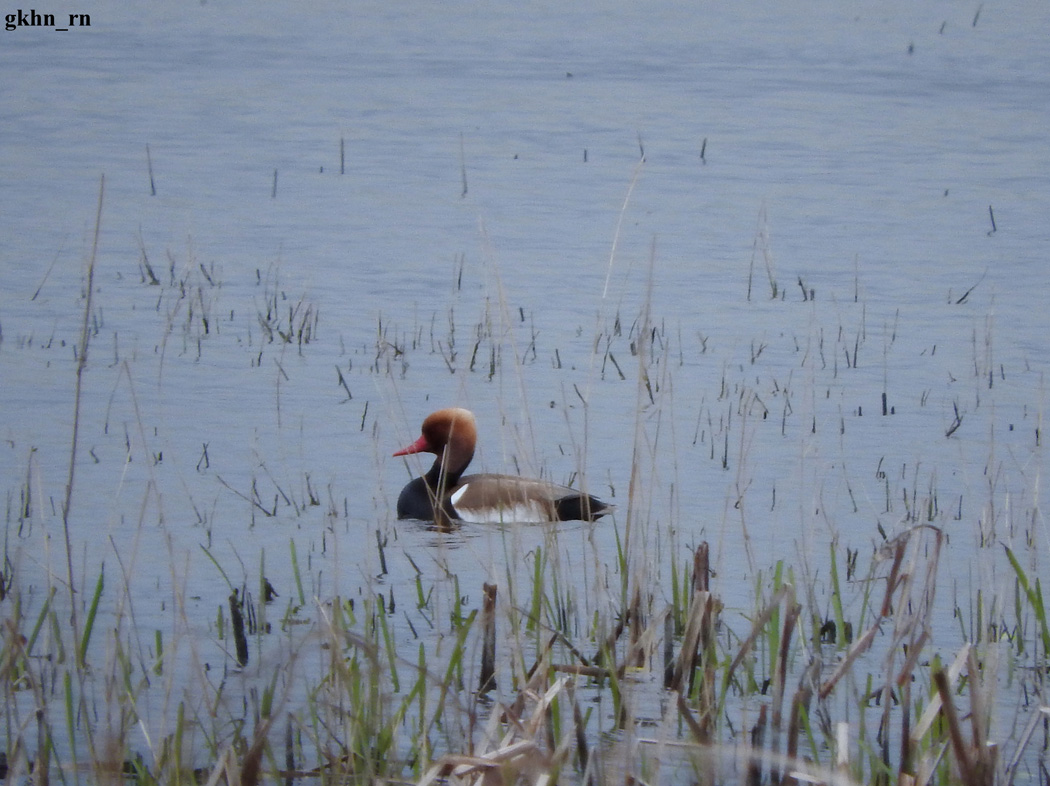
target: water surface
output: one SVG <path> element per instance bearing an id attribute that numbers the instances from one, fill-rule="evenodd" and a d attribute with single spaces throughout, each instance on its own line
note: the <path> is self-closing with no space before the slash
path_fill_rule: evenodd
<path id="1" fill-rule="evenodd" d="M 945 647 L 956 648 L 953 606 L 976 584 L 1013 592 L 1001 545 L 1023 547 L 1033 570 L 1044 562 L 1041 422 L 1047 353 L 1050 77 L 1046 4 L 836 3 L 525 5 L 310 4 L 214 2 L 150 7 L 104 2 L 91 10 L 91 26 L 64 33 L 26 27 L 4 34 L 0 63 L 13 78 L 0 85 L 0 380 L 0 466 L 8 496 L 6 552 L 26 585 L 66 575 L 60 511 L 69 468 L 75 368 L 100 177 L 105 186 L 72 509 L 73 563 L 89 586 L 101 567 L 131 588 L 136 627 L 194 634 L 203 660 L 230 664 L 213 623 L 231 588 L 267 576 L 285 599 L 296 596 L 289 546 L 294 540 L 310 597 L 319 603 L 412 586 L 416 569 L 457 575 L 476 604 L 482 581 L 506 581 L 508 559 L 555 542 L 588 587 L 615 564 L 610 525 L 507 531 L 470 527 L 449 537 L 392 519 L 397 490 L 423 463 L 390 459 L 429 411 L 452 403 L 476 410 L 483 435 L 476 466 L 575 481 L 616 502 L 621 533 L 630 508 L 659 594 L 667 594 L 667 565 L 710 540 L 730 613 L 751 608 L 754 576 L 780 559 L 807 564 L 808 580 L 824 586 L 829 541 L 865 551 L 914 523 L 909 513 L 936 498 L 934 522 L 950 534 L 942 569 Z M 633 509 L 627 497 L 633 462 L 642 470 Z M 605 615 L 616 603 L 598 592 L 585 595 Z M 310 342 L 269 340 L 308 327 Z"/>

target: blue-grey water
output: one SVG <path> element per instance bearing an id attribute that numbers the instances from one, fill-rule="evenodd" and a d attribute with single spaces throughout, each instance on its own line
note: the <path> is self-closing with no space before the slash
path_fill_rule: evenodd
<path id="1" fill-rule="evenodd" d="M 90 27 L 15 26 L 0 43 L 0 473 L 6 497 L 5 560 L 21 587 L 65 587 L 67 566 L 61 511 L 69 470 L 76 370 L 100 181 L 105 180 L 69 526 L 78 591 L 89 596 L 103 564 L 107 582 L 100 617 L 152 646 L 155 629 L 182 655 L 228 669 L 231 657 L 215 626 L 231 585 L 256 587 L 263 572 L 286 602 L 298 596 L 289 544 L 295 543 L 309 620 L 334 597 L 413 596 L 417 566 L 429 580 L 456 573 L 474 608 L 484 581 L 527 583 L 529 550 L 551 544 L 590 591 L 582 619 L 612 613 L 615 590 L 596 591 L 615 561 L 612 527 L 631 532 L 656 597 L 670 596 L 668 564 L 709 540 L 730 625 L 753 607 L 754 577 L 783 559 L 826 593 L 829 542 L 870 555 L 875 544 L 914 525 L 917 506 L 947 532 L 933 649 L 952 659 L 975 586 L 1011 620 L 1014 582 L 1003 545 L 1018 551 L 1035 575 L 1046 567 L 1043 413 L 1046 397 L 1050 231 L 1050 8 L 1045 3 L 871 2 L 644 4 L 193 3 L 131 4 L 104 1 L 90 7 Z M 390 458 L 431 410 L 450 404 L 472 407 L 482 428 L 476 466 L 581 483 L 619 506 L 614 523 L 510 531 L 471 527 L 449 536 L 393 521 L 397 491 L 424 463 Z M 144 723 L 171 730 L 161 700 Z M 1003 691 L 1004 718 L 1016 720 L 1018 696 Z M 86 10 L 64 2 L 48 9 L 60 19 Z M 114 645 L 100 635 L 97 658 L 104 661 Z"/>

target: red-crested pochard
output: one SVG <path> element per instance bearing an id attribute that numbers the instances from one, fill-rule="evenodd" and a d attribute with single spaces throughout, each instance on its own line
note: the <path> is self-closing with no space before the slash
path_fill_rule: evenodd
<path id="1" fill-rule="evenodd" d="M 392 455 L 400 456 L 424 452 L 436 454 L 437 458 L 427 474 L 409 482 L 400 493 L 397 508 L 398 519 L 436 520 L 435 502 L 439 503 L 443 519 L 473 522 L 532 522 L 570 520 L 593 521 L 610 512 L 614 506 L 572 488 L 542 481 L 497 474 L 478 474 L 462 476 L 474 456 L 477 434 L 475 419 L 469 409 L 447 408 L 433 413 L 424 420 L 419 439 Z"/>

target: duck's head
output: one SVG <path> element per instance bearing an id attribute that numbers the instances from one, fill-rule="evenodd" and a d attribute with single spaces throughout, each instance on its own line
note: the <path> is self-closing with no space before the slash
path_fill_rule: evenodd
<path id="1" fill-rule="evenodd" d="M 476 446 L 477 434 L 475 418 L 470 411 L 462 408 L 446 408 L 430 414 L 423 422 L 420 436 L 416 441 L 392 455 L 401 456 L 424 452 L 432 453 L 444 459 L 446 471 L 461 471 L 470 463 Z"/>

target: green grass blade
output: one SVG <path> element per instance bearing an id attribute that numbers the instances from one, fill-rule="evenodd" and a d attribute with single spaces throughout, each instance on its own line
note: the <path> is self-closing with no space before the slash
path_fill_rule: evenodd
<path id="1" fill-rule="evenodd" d="M 78 650 L 78 665 L 82 667 L 86 664 L 86 654 L 97 613 L 99 604 L 104 586 L 104 563 L 100 570 L 92 600 L 88 613 Z"/>
<path id="2" fill-rule="evenodd" d="M 297 557 L 297 552 L 294 539 L 290 539 L 290 559 L 297 591 L 300 606 L 305 606 L 305 596 L 300 569 Z"/>
<path id="3" fill-rule="evenodd" d="M 1044 655 L 1050 655 L 1050 628 L 1048 624 L 1041 591 L 1041 585 L 1037 577 L 1035 587 L 1032 586 L 1025 571 L 1010 548 L 1004 547 L 1009 560 L 1039 624 Z"/>

